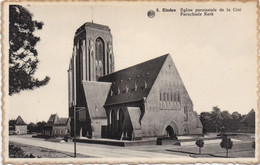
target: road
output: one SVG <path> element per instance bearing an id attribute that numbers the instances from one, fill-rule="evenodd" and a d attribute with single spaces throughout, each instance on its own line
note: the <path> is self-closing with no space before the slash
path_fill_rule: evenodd
<path id="1" fill-rule="evenodd" d="M 182 158 L 187 156 L 178 155 L 170 152 L 167 153 L 164 149 L 164 152 L 159 153 L 152 151 L 139 151 L 132 147 L 128 148 L 129 147 L 124 147 L 112 146 L 96 144 L 81 143 L 77 143 L 77 153 L 88 156 L 100 158 L 135 158 L 139 157 L 146 158 L 154 158 L 158 157 L 163 158 Z M 63 152 L 69 152 L 73 153 L 74 151 L 74 146 L 73 142 L 67 142 L 62 143 L 46 141 L 44 139 L 36 138 L 32 138 L 31 135 L 27 135 L 19 136 L 15 135 L 13 136 L 9 136 L 9 141 L 20 143 L 25 145 L 29 145 L 47 148 L 57 150 Z"/>

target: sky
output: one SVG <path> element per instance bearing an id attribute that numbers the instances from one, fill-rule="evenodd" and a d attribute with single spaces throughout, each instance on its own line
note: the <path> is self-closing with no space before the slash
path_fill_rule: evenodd
<path id="1" fill-rule="evenodd" d="M 68 117 L 68 82 L 67 71 L 73 47 L 73 39 L 76 29 L 86 22 L 92 22 L 92 12 L 91 7 L 93 7 L 93 19 L 94 23 L 106 25 L 110 27 L 113 38 L 113 48 L 115 60 L 115 71 L 119 70 L 165 54 L 170 53 L 194 105 L 194 110 L 198 112 L 211 111 L 213 106 L 217 106 L 222 110 L 227 110 L 231 113 L 237 111 L 242 114 L 247 114 L 252 108 L 257 109 L 257 64 L 256 60 L 257 54 L 256 5 L 252 2 L 209 2 L 205 3 L 199 2 L 186 3 L 180 2 L 156 2 L 152 3 L 124 2 L 113 3 L 105 2 L 84 2 L 80 3 L 38 3 L 22 4 L 34 15 L 32 19 L 44 22 L 43 29 L 34 33 L 41 38 L 36 47 L 38 51 L 40 61 L 35 76 L 41 79 L 48 75 L 51 79 L 48 85 L 29 91 L 25 91 L 9 96 L 8 119 L 15 118 L 19 115 L 27 122 L 47 121 L 50 115 L 56 113 L 61 117 Z M 218 12 L 211 16 L 180 16 L 180 8 L 224 8 L 240 8 L 241 12 Z M 146 12 L 158 9 L 171 8 L 178 10 L 174 12 L 156 12 L 154 18 L 149 18 Z"/>

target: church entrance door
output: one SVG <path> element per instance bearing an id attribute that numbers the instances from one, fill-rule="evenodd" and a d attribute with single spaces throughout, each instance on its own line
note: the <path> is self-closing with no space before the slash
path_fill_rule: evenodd
<path id="1" fill-rule="evenodd" d="M 171 139 L 175 138 L 176 136 L 174 129 L 173 130 L 172 126 L 168 125 L 166 128 L 167 134 L 167 136 Z"/>

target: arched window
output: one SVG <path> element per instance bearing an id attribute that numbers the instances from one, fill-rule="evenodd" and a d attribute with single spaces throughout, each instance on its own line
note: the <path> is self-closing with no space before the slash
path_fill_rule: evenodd
<path id="1" fill-rule="evenodd" d="M 107 74 L 111 73 L 112 71 L 112 45 L 110 41 L 108 41 L 107 46 Z"/>
<path id="2" fill-rule="evenodd" d="M 162 93 L 160 91 L 160 101 L 162 101 Z"/>
<path id="3" fill-rule="evenodd" d="M 99 75 L 99 70 L 98 61 L 96 59 L 95 63 L 95 67 L 96 75 Z"/>
<path id="4" fill-rule="evenodd" d="M 96 74 L 97 79 L 105 74 L 105 67 L 102 66 L 105 66 L 105 48 L 103 39 L 99 37 L 99 38 L 96 39 L 95 47 L 96 59 L 96 60 L 99 65 L 95 67 L 99 67 L 96 69 L 100 72 L 98 72 Z M 101 62 L 101 66 L 100 64 Z"/>
<path id="5" fill-rule="evenodd" d="M 188 121 L 188 110 L 187 106 L 184 106 L 184 121 Z"/>

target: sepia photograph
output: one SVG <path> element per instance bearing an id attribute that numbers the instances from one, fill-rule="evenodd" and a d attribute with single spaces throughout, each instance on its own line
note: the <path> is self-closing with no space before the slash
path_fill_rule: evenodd
<path id="1" fill-rule="evenodd" d="M 7 1 L 2 3 L 2 104 L 2 150 L 3 163 L 155 163 L 259 163 L 258 146 L 258 102 L 258 1 L 254 1 L 186 1 L 154 1 L 150 2 L 140 1 L 79 1 L 71 2 Z"/>

